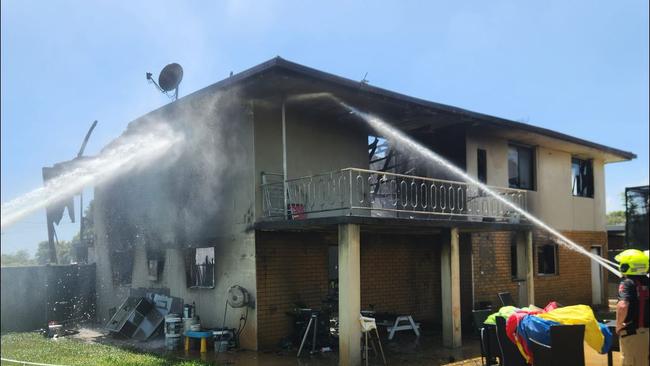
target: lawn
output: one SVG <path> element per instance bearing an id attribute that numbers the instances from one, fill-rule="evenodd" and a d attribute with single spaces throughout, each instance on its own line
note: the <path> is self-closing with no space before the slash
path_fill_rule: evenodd
<path id="1" fill-rule="evenodd" d="M 170 365 L 181 366 L 203 366 L 212 364 L 199 361 L 188 361 L 166 356 L 140 352 L 108 345 L 92 343 L 85 343 L 77 340 L 65 338 L 53 339 L 48 339 L 37 333 L 10 333 L 1 336 L 1 358 L 24 361 L 62 365 L 125 365 L 164 366 Z M 2 365 L 12 365 L 13 363 L 2 361 Z"/>

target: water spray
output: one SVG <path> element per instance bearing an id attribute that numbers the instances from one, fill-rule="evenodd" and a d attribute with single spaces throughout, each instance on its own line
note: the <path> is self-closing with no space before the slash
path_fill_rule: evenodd
<path id="1" fill-rule="evenodd" d="M 464 171 L 429 149 L 413 140 L 402 132 L 394 128 L 378 117 L 368 113 L 363 112 L 349 105 L 330 93 L 316 93 L 312 94 L 304 94 L 291 97 L 287 100 L 300 101 L 321 98 L 328 98 L 338 103 L 346 109 L 352 114 L 357 115 L 383 136 L 387 137 L 389 136 L 399 141 L 411 151 L 427 159 L 432 160 L 440 164 L 453 173 L 461 177 L 467 182 L 476 186 L 508 207 L 514 210 L 529 220 L 529 221 L 553 235 L 557 238 L 556 242 L 571 250 L 575 251 L 588 257 L 594 260 L 618 277 L 622 277 L 621 273 L 616 269 L 617 264 L 598 256 L 594 255 L 556 230 L 528 212 L 496 193 L 486 185 L 473 178 Z"/>
<path id="2" fill-rule="evenodd" d="M 44 187 L 38 188 L 2 205 L 0 210 L 1 214 L 0 227 L 4 229 L 26 216 L 38 210 L 51 205 L 75 194 L 87 186 L 100 184 L 136 168 L 144 166 L 158 159 L 177 143 L 183 140 L 183 136 L 167 125 L 161 124 L 152 126 L 146 130 L 123 135 L 114 141 L 97 156 L 77 161 L 68 171 L 59 176 L 48 181 Z"/>

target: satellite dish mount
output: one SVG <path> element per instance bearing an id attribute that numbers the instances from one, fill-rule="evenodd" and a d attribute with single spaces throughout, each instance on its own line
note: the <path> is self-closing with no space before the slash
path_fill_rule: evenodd
<path id="1" fill-rule="evenodd" d="M 177 63 L 172 63 L 165 66 L 159 74 L 158 83 L 156 83 L 152 76 L 152 73 L 147 72 L 146 75 L 147 80 L 152 83 L 164 94 L 176 100 L 178 99 L 178 87 L 183 77 L 183 68 Z M 169 91 L 174 91 L 173 96 L 168 95 Z"/>

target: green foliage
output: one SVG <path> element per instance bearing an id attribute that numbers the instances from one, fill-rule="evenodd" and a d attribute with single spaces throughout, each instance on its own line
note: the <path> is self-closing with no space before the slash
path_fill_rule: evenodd
<path id="1" fill-rule="evenodd" d="M 25 250 L 20 250 L 16 252 L 8 254 L 1 254 L 1 262 L 0 266 L 4 267 L 13 266 L 23 266 L 36 265 L 36 262 L 34 258 L 31 258 L 30 254 Z"/>
<path id="2" fill-rule="evenodd" d="M 129 349 L 120 348 L 115 346 L 93 343 L 88 343 L 69 338 L 49 339 L 37 333 L 10 333 L 1 336 L 1 357 L 9 359 L 32 362 L 71 365 L 96 365 L 100 366 L 109 365 L 178 366 L 202 366 L 211 365 L 212 363 L 176 359 L 172 356 L 163 356 L 150 353 L 142 353 Z"/>
<path id="3" fill-rule="evenodd" d="M 56 247 L 57 254 L 58 264 L 71 264 L 71 250 L 73 243 L 78 242 L 78 235 L 76 235 L 71 242 L 65 241 L 60 241 Z M 35 255 L 35 259 L 36 263 L 40 265 L 44 265 L 49 263 L 49 246 L 48 241 L 43 241 L 38 244 L 38 247 Z"/>
<path id="4" fill-rule="evenodd" d="M 607 214 L 607 223 L 608 225 L 612 225 L 625 224 L 626 219 L 626 215 L 625 211 L 612 211 L 608 213 Z"/>

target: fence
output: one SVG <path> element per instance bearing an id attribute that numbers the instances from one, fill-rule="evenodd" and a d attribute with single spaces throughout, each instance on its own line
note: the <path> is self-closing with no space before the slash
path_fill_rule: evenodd
<path id="1" fill-rule="evenodd" d="M 78 322 L 93 319 L 95 315 L 95 264 L 85 265 L 72 264 L 66 265 L 11 267 L 2 267 L 1 272 L 1 282 L 0 286 L 1 294 L 1 332 L 39 330 L 47 326 L 48 321 L 56 321 L 60 323 Z"/>

